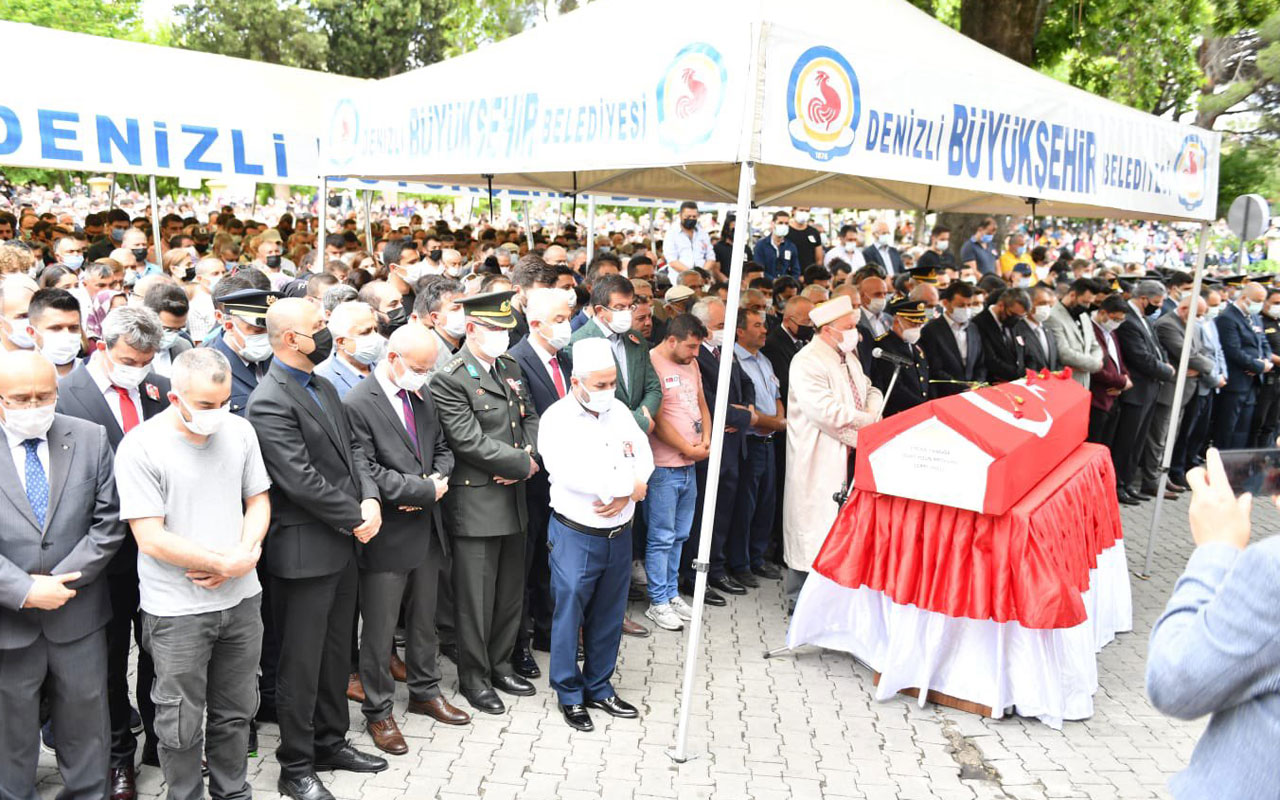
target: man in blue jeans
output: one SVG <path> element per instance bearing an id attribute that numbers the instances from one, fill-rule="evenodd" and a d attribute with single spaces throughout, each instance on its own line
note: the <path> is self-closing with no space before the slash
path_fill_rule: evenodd
<path id="1" fill-rule="evenodd" d="M 649 436 L 656 468 L 649 482 L 647 549 L 645 563 L 650 601 L 647 617 L 666 630 L 682 630 L 683 622 L 692 619 L 692 609 L 679 595 L 677 584 L 683 543 L 689 538 L 697 503 L 697 483 L 694 464 L 709 457 L 711 417 L 702 388 L 697 355 L 707 334 L 707 328 L 692 314 L 681 314 L 669 322 L 665 339 L 650 351 L 651 361 L 662 387 L 663 396 L 654 431 Z"/>
<path id="2" fill-rule="evenodd" d="M 753 385 L 757 423 L 746 434 L 747 457 L 741 468 L 730 538 L 726 545 L 726 561 L 732 577 L 741 584 L 753 588 L 758 587 L 757 577 L 779 581 L 781 573 L 763 560 L 771 538 L 776 498 L 776 468 L 774 434 L 786 431 L 785 409 L 780 394 L 780 384 L 769 359 L 761 353 L 768 331 L 761 312 L 739 309 L 735 349 L 738 362 Z"/>

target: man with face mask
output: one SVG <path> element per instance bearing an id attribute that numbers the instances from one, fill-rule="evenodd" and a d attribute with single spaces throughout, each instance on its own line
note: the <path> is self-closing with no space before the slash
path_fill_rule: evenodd
<path id="1" fill-rule="evenodd" d="M 879 419 L 883 396 L 863 372 L 856 355 L 858 344 L 857 315 L 849 297 L 843 295 L 813 308 L 810 317 L 818 332 L 791 361 L 791 379 L 787 401 L 787 470 L 783 520 L 784 558 L 788 568 L 784 586 L 792 605 L 839 511 L 831 496 L 841 490 L 851 473 L 850 467 L 859 429 Z"/>
<path id="2" fill-rule="evenodd" d="M 882 219 L 876 221 L 872 228 L 873 242 L 863 249 L 863 254 L 866 264 L 879 266 L 886 276 L 890 278 L 902 272 L 904 268 L 900 251 L 894 246 L 894 236 L 889 223 Z"/>
<path id="3" fill-rule="evenodd" d="M 708 234 L 699 226 L 699 212 L 697 204 L 691 201 L 684 201 L 678 212 L 677 223 L 670 226 L 664 239 L 663 252 L 667 261 L 668 276 L 675 282 L 678 275 L 694 267 L 707 267 L 708 262 L 715 263 L 714 249 Z"/>
<path id="4" fill-rule="evenodd" d="M 117 308 L 109 313 L 102 324 L 103 335 L 91 357 L 61 381 L 57 411 L 104 426 L 110 446 L 117 449 L 123 437 L 144 421 L 162 413 L 168 406 L 169 380 L 152 372 L 150 366 L 161 341 L 163 328 L 154 312 L 144 308 Z M 107 630 L 107 695 L 111 719 L 111 764 L 112 796 L 133 797 L 136 737 L 131 728 L 131 710 L 127 677 L 132 626 L 142 630 L 138 609 L 139 599 L 136 542 L 129 536 L 107 569 L 112 615 Z M 136 673 L 138 706 L 147 738 L 143 758 L 146 763 L 156 763 L 155 708 L 149 691 L 155 677 L 150 656 L 141 649 Z M 33 307 L 42 301 L 38 295 L 33 301 Z"/>
<path id="5" fill-rule="evenodd" d="M 802 269 L 815 264 L 822 265 L 825 259 L 825 252 L 818 229 L 810 224 L 811 213 L 809 208 L 799 207 L 793 209 L 789 222 L 790 229 L 786 237 L 796 248 L 799 258 L 798 262 Z"/>
<path id="6" fill-rule="evenodd" d="M 1022 336 L 1025 346 L 1025 357 L 1024 362 L 1026 369 L 1037 371 L 1045 369 L 1056 371 L 1062 367 L 1055 339 L 1044 323 L 1048 321 L 1057 300 L 1056 291 L 1048 284 L 1037 284 L 1031 291 L 1032 309 L 1015 327 L 1015 333 Z"/>
<path id="7" fill-rule="evenodd" d="M 1118 397 L 1132 386 L 1115 333 L 1125 319 L 1127 304 L 1117 293 L 1105 297 L 1087 317 L 1103 355 L 1102 367 L 1091 376 L 1091 399 L 1089 428 L 1087 441 L 1112 447 L 1119 410 Z M 1118 499 L 1123 505 L 1136 505 L 1139 501 L 1126 493 Z M 1113 465 L 1117 463 L 1114 449 L 1112 455 Z"/>
<path id="8" fill-rule="evenodd" d="M 754 246 L 752 260 L 764 267 L 765 277 L 772 280 L 782 276 L 790 276 L 798 278 L 802 275 L 803 267 L 800 260 L 800 255 L 795 245 L 788 237 L 791 230 L 789 213 L 782 209 L 773 213 L 769 236 L 759 239 Z"/>
<path id="9" fill-rule="evenodd" d="M 269 238 L 265 236 L 260 239 L 252 266 L 262 271 L 270 279 L 272 290 L 279 291 L 291 280 L 291 276 L 283 271 L 283 262 L 282 249 L 277 233 L 277 238 Z"/>
<path id="10" fill-rule="evenodd" d="M 1025 289 L 1009 288 L 999 291 L 999 297 L 989 305 L 985 312 L 973 312 L 971 326 L 981 338 L 988 381 L 996 384 L 1025 378 L 1025 335 L 1015 330 L 1018 322 L 1030 312 L 1032 305 L 1030 297 Z"/>
<path id="11" fill-rule="evenodd" d="M 0 579 L 0 722 L 7 746 L 0 758 L 0 795 L 27 798 L 36 786 L 41 694 L 48 696 L 52 724 L 58 732 L 58 767 L 67 797 L 110 798 L 115 787 L 109 781 L 109 714 L 105 675 L 109 674 L 106 638 L 113 606 L 103 574 L 128 534 L 119 521 L 111 451 L 104 429 L 93 422 L 55 413 L 59 390 L 56 374 L 47 361 L 35 352 L 0 352 L 0 425 L 10 456 L 0 468 L 4 514 L 0 529 L 0 559 L 7 565 Z M 53 476 L 61 474 L 61 496 L 51 493 Z"/>
<path id="12" fill-rule="evenodd" d="M 456 606 L 459 681 L 462 694 L 475 709 L 492 714 L 504 713 L 505 705 L 494 690 L 522 697 L 536 693 L 533 684 L 516 674 L 511 666 L 520 620 L 524 591 L 525 554 L 528 520 L 525 484 L 540 470 L 535 459 L 538 418 L 522 369 L 507 352 L 508 332 L 515 324 L 510 302 L 512 291 L 478 294 L 460 301 L 466 315 L 466 346 L 432 378 L 430 389 L 455 461 L 445 501 L 445 520 L 453 545 L 452 579 Z"/>
<path id="13" fill-rule="evenodd" d="M 218 349 L 230 361 L 232 373 L 232 392 L 230 406 L 232 413 L 243 416 L 250 395 L 269 366 L 272 351 L 265 327 L 265 319 L 268 308 L 281 297 L 278 293 L 254 288 L 244 275 L 234 275 L 221 279 L 212 296 L 220 326 L 218 333 L 206 338 L 204 345 Z"/>
<path id="14" fill-rule="evenodd" d="M 1165 289 L 1158 281 L 1144 280 L 1137 284 L 1127 305 L 1126 318 L 1116 331 L 1116 338 L 1134 387 L 1120 395 L 1118 416 L 1112 448 L 1117 466 L 1118 492 L 1123 496 L 1132 496 L 1139 500 L 1151 499 L 1151 495 L 1141 492 L 1141 487 L 1133 487 L 1147 442 L 1157 398 L 1162 386 L 1174 378 L 1175 372 L 1148 319 L 1159 310 L 1165 295 Z"/>
<path id="15" fill-rule="evenodd" d="M 548 533 L 554 604 L 550 680 L 566 723 L 575 730 L 588 731 L 595 729 L 587 708 L 596 708 L 616 718 L 636 718 L 639 710 L 618 697 L 611 683 L 620 641 L 620 626 L 626 609 L 632 548 L 631 525 L 636 503 L 644 499 L 654 464 L 648 439 L 616 392 L 617 366 L 608 341 L 589 337 L 573 344 L 573 372 L 568 393 L 549 408 L 539 427 L 538 444 L 551 478 L 551 517 Z M 576 658 L 580 631 L 585 660 L 581 669 Z M 593 451 L 584 458 L 583 446 Z"/>
<path id="16" fill-rule="evenodd" d="M 889 294 L 889 286 L 878 266 L 866 266 L 853 275 L 852 281 L 858 290 L 862 305 L 862 310 L 858 322 L 861 338 L 873 340 L 887 332 L 890 322 L 885 315 Z"/>
<path id="17" fill-rule="evenodd" d="M 149 255 L 150 251 L 146 233 L 135 227 L 124 232 L 121 249 L 129 251 L 132 255 L 135 268 L 138 276 L 163 274 L 163 269 L 159 264 L 149 261 Z"/>
<path id="18" fill-rule="evenodd" d="M 334 308 L 328 319 L 328 328 L 333 338 L 334 345 L 332 354 L 315 368 L 315 373 L 329 380 L 341 398 L 345 397 L 347 393 L 369 375 L 373 366 L 385 353 L 386 341 L 378 332 L 377 321 L 372 309 L 365 302 L 355 301 L 343 303 Z"/>
<path id="19" fill-rule="evenodd" d="M 969 325 L 974 315 L 982 310 L 976 306 L 974 286 L 958 281 L 941 290 L 940 299 L 943 315 L 926 323 L 921 332 L 920 343 L 929 367 L 931 398 L 945 397 L 963 392 L 986 380 L 987 376 L 981 338 Z"/>
<path id="20" fill-rule="evenodd" d="M 92 262 L 102 258 L 108 257 L 113 250 L 122 247 L 124 233 L 130 229 L 130 218 L 128 213 L 118 208 L 113 208 L 106 214 L 107 230 L 107 236 L 92 244 L 87 251 L 85 257 L 87 261 Z"/>
<path id="21" fill-rule="evenodd" d="M 84 240 L 74 235 L 68 235 L 58 240 L 54 249 L 57 262 L 78 273 L 85 262 L 85 253 L 87 246 Z"/>
<path id="22" fill-rule="evenodd" d="M 163 327 L 163 334 L 161 344 L 152 363 L 152 370 L 168 378 L 175 358 L 193 346 L 190 340 L 184 335 L 189 314 L 189 302 L 186 292 L 179 286 L 166 282 L 160 282 L 147 289 L 143 299 L 143 305 L 156 313 Z"/>
<path id="23" fill-rule="evenodd" d="M 128 521 L 140 551 L 138 570 L 145 648 L 155 661 L 154 695 L 173 701 L 159 704 L 155 715 L 162 734 L 159 749 L 165 780 L 176 794 L 189 797 L 202 795 L 201 759 L 207 755 L 211 784 L 227 794 L 249 792 L 246 777 L 250 719 L 257 706 L 256 682 L 262 638 L 261 589 L 256 569 L 270 517 L 267 475 L 252 425 L 229 412 L 230 367 L 222 353 L 203 348 L 186 352 L 174 362 L 168 409 L 140 426 L 122 441 L 115 466 L 121 498 L 121 519 Z M 207 741 L 199 725 L 181 725 L 179 715 L 208 711 Z"/>
<path id="24" fill-rule="evenodd" d="M 384 337 L 408 322 L 408 310 L 402 304 L 403 298 L 388 281 L 376 280 L 365 284 L 360 290 L 359 299 L 370 306 L 375 312 L 378 330 Z"/>
<path id="25" fill-rule="evenodd" d="M 511 343 L 512 347 L 529 334 L 529 324 L 525 311 L 528 293 L 537 288 L 549 288 L 555 285 L 557 276 L 554 269 L 549 266 L 537 255 L 530 254 L 519 259 L 511 273 L 511 280 L 516 293 L 513 299 L 513 313 L 518 323 L 511 333 Z"/>
<path id="26" fill-rule="evenodd" d="M 419 281 L 425 274 L 418 250 L 411 243 L 401 239 L 394 239 L 386 244 L 382 254 L 383 263 L 388 271 L 388 281 L 402 296 L 402 307 L 406 309 L 414 308 Z"/>
<path id="27" fill-rule="evenodd" d="M 1226 307 L 1215 321 L 1221 344 L 1228 363 L 1227 383 L 1219 394 L 1214 425 L 1214 443 L 1220 449 L 1236 449 L 1248 446 L 1248 434 L 1264 375 L 1272 370 L 1271 353 L 1260 315 L 1265 305 L 1266 291 L 1261 284 L 1250 282 L 1244 284 L 1237 299 Z"/>
<path id="28" fill-rule="evenodd" d="M 859 235 L 858 228 L 850 223 L 841 226 L 838 235 L 838 243 L 831 248 L 825 250 L 823 264 L 829 268 L 836 260 L 843 261 L 855 272 L 865 266 L 866 262 L 859 244 Z"/>
<path id="29" fill-rule="evenodd" d="M 1053 337 L 1062 365 L 1072 369 L 1072 378 L 1086 389 L 1090 388 L 1090 376 L 1101 369 L 1103 354 L 1088 315 L 1099 287 L 1091 278 L 1077 278 L 1071 282 L 1069 289 L 1052 309 L 1044 326 Z"/>
<path id="30" fill-rule="evenodd" d="M 39 286 L 25 274 L 15 273 L 3 277 L 0 281 L 0 344 L 5 351 L 37 349 L 33 334 L 27 330 L 29 306 L 32 298 Z"/>
<path id="31" fill-rule="evenodd" d="M 429 328 L 438 339 L 436 370 L 451 361 L 462 346 L 466 335 L 465 313 L 458 302 L 463 296 L 463 286 L 455 280 L 444 278 L 434 278 L 429 281 L 424 281 L 422 290 L 416 297 L 412 321 Z"/>
<path id="32" fill-rule="evenodd" d="M 911 365 L 901 367 L 891 393 L 884 398 L 884 417 L 923 403 L 929 399 L 930 377 L 929 364 L 919 343 L 924 325 L 928 318 L 927 306 L 923 300 L 901 299 L 890 303 L 888 310 L 893 319 L 892 327 L 867 350 L 870 360 L 870 377 L 877 388 L 883 393 L 887 392 L 895 369 L 895 363 L 885 358 L 874 358 L 873 352 L 875 348 L 908 361 Z"/>
<path id="33" fill-rule="evenodd" d="M 188 319 L 188 329 L 194 342 L 201 343 L 217 330 L 212 295 L 218 284 L 226 275 L 225 264 L 218 258 L 200 258 L 195 265 L 196 277 L 191 298 Z"/>

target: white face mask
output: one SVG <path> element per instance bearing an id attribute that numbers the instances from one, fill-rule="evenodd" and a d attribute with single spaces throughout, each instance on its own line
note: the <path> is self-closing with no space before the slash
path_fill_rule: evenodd
<path id="1" fill-rule="evenodd" d="M 857 347 L 860 340 L 860 335 L 856 327 L 841 332 L 841 338 L 838 344 L 839 349 L 844 353 L 849 353 L 854 351 Z"/>
<path id="2" fill-rule="evenodd" d="M 935 242 L 935 250 L 938 252 L 946 252 L 949 248 L 949 239 L 940 239 Z"/>
<path id="3" fill-rule="evenodd" d="M 612 406 L 615 393 L 613 390 L 589 391 L 579 383 L 578 385 L 587 396 L 587 398 L 585 402 L 578 398 L 580 403 L 588 410 L 598 414 L 608 411 Z"/>
<path id="4" fill-rule="evenodd" d="M 570 321 L 566 320 L 559 323 L 551 324 L 545 322 L 541 323 L 540 329 L 544 339 L 551 348 L 558 351 L 568 345 L 572 334 L 572 329 Z"/>
<path id="5" fill-rule="evenodd" d="M 6 320 L 11 330 L 8 338 L 15 347 L 26 350 L 34 349 L 35 345 L 34 336 L 26 329 L 27 320 L 23 319 L 16 320 Z"/>
<path id="6" fill-rule="evenodd" d="M 803 211 L 799 211 L 794 214 L 794 218 L 797 223 L 803 225 L 807 223 L 809 219 L 809 212 Z"/>
<path id="7" fill-rule="evenodd" d="M 141 383 L 150 370 L 150 366 L 142 367 L 125 365 L 116 363 L 106 355 L 106 370 L 109 378 L 114 385 L 127 389 L 134 389 Z M 106 351 L 102 351 L 105 356 Z"/>
<path id="8" fill-rule="evenodd" d="M 1266 310 L 1265 315 L 1273 319 L 1280 319 L 1280 306 L 1274 305 Z"/>
<path id="9" fill-rule="evenodd" d="M 403 273 L 402 278 L 406 283 L 413 287 L 422 276 L 422 266 L 420 262 L 416 262 L 411 264 L 400 264 L 399 266 Z"/>
<path id="10" fill-rule="evenodd" d="M 968 323 L 971 317 L 971 308 L 967 307 L 961 308 L 953 308 L 950 313 L 950 318 L 957 324 L 963 325 Z"/>
<path id="11" fill-rule="evenodd" d="M 356 338 L 355 346 L 350 356 L 363 365 L 371 365 L 377 362 L 385 352 L 386 340 L 375 331 Z"/>
<path id="12" fill-rule="evenodd" d="M 180 415 L 183 425 L 193 434 L 200 436 L 211 436 L 218 432 L 231 414 L 229 404 L 213 409 L 193 409 L 181 396 L 174 392 L 175 397 L 182 407 L 191 416 L 190 421 Z"/>
<path id="13" fill-rule="evenodd" d="M 843 243 L 843 247 L 846 252 L 851 254 L 857 251 L 858 247 L 856 241 L 847 241 Z"/>
<path id="14" fill-rule="evenodd" d="M 509 344 L 509 335 L 506 330 L 500 329 L 477 328 L 476 332 L 481 335 L 479 346 L 486 357 L 495 360 L 508 350 Z"/>
<path id="15" fill-rule="evenodd" d="M 459 308 L 447 313 L 444 324 L 441 327 L 446 334 L 455 339 L 461 338 L 466 332 L 465 312 Z"/>
<path id="16" fill-rule="evenodd" d="M 785 238 L 790 230 L 790 226 L 786 223 L 778 223 L 774 225 L 773 233 L 777 238 Z"/>
<path id="17" fill-rule="evenodd" d="M 241 334 L 245 344 L 238 354 L 248 362 L 260 362 L 271 357 L 272 351 L 267 333 L 245 335 Z"/>
<path id="18" fill-rule="evenodd" d="M 1113 332 L 1120 327 L 1123 321 L 1110 319 L 1109 318 L 1102 323 L 1102 327 L 1109 332 Z"/>
<path id="19" fill-rule="evenodd" d="M 211 294 L 213 293 L 222 276 L 218 275 L 220 276 L 215 276 L 209 279 L 205 287 L 207 291 Z"/>
<path id="20" fill-rule="evenodd" d="M 162 335 L 162 337 L 159 349 L 162 351 L 166 351 L 173 347 L 180 335 L 179 331 L 166 330 Z"/>
<path id="21" fill-rule="evenodd" d="M 1208 306 L 1205 317 L 1209 319 L 1214 319 L 1220 315 L 1222 306 L 1218 305 L 1216 306 Z"/>
<path id="22" fill-rule="evenodd" d="M 399 377 L 392 376 L 393 383 L 402 389 L 411 392 L 417 392 L 425 385 L 430 376 L 430 373 L 420 373 L 408 368 L 408 365 L 404 363 L 403 356 L 396 352 L 397 360 L 401 365 L 402 373 Z"/>
<path id="23" fill-rule="evenodd" d="M 630 309 L 620 311 L 614 309 L 611 313 L 611 318 L 608 324 L 609 329 L 615 333 L 620 334 L 628 332 L 631 328 L 632 318 L 632 313 Z"/>
<path id="24" fill-rule="evenodd" d="M 903 330 L 902 338 L 907 344 L 912 345 L 916 344 L 920 339 L 922 328 L 918 327 L 914 327 Z"/>
<path id="25" fill-rule="evenodd" d="M 879 244 L 884 247 L 890 247 L 893 243 L 893 237 L 892 233 L 882 233 L 876 238 Z"/>
<path id="26" fill-rule="evenodd" d="M 720 330 L 710 331 L 706 340 L 708 344 L 714 347 L 721 347 L 724 339 L 724 329 L 718 329 Z"/>
<path id="27" fill-rule="evenodd" d="M 41 349 L 41 353 L 53 363 L 58 366 L 63 366 L 72 362 L 80 352 L 81 346 L 81 338 L 79 334 L 67 331 L 57 331 L 44 334 Z"/>
<path id="28" fill-rule="evenodd" d="M 880 315 L 884 311 L 887 302 L 886 298 L 874 298 L 866 304 L 869 312 L 874 315 Z"/>
<path id="29" fill-rule="evenodd" d="M 1050 317 L 1052 306 L 1048 305 L 1041 306 L 1037 306 L 1034 311 L 1034 317 L 1037 322 L 1042 323 L 1046 322 Z"/>
<path id="30" fill-rule="evenodd" d="M 56 404 L 32 408 L 14 409 L 4 409 L 3 427 L 16 438 L 23 440 L 44 438 L 51 426 L 54 417 Z"/>

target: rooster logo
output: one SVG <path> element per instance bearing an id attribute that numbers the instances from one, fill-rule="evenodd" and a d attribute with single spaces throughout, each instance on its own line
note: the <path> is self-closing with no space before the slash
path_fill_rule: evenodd
<path id="1" fill-rule="evenodd" d="M 1191 134 L 1184 139 L 1180 153 L 1174 163 L 1176 178 L 1175 189 L 1179 203 L 1188 210 L 1194 210 L 1204 203 L 1207 192 L 1207 155 L 1205 146 L 1198 136 Z"/>
<path id="2" fill-rule="evenodd" d="M 842 105 L 839 95 L 831 85 L 829 75 L 824 70 L 818 70 L 814 77 L 814 81 L 817 85 L 821 96 L 812 98 L 807 105 L 807 116 L 815 123 L 823 125 L 824 130 L 829 131 L 832 123 L 840 116 Z"/>
<path id="3" fill-rule="evenodd" d="M 675 109 L 677 118 L 686 119 L 699 111 L 702 107 L 706 99 L 707 91 L 705 84 L 697 79 L 694 69 L 686 67 L 681 73 L 680 79 L 688 90 L 688 94 L 681 95 L 677 100 Z"/>

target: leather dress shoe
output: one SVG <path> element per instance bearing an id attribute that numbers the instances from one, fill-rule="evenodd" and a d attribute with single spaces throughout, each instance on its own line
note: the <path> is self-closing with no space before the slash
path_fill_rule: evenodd
<path id="1" fill-rule="evenodd" d="M 513 652 L 510 664 L 517 675 L 528 680 L 533 680 L 541 677 L 541 671 L 536 661 L 527 647 L 517 647 Z"/>
<path id="2" fill-rule="evenodd" d="M 765 563 L 760 566 L 751 568 L 752 575 L 768 580 L 781 580 L 783 576 L 780 570 L 776 567 L 769 563 Z"/>
<path id="3" fill-rule="evenodd" d="M 358 703 L 363 703 L 366 698 L 362 682 L 358 673 L 352 673 L 349 677 L 348 686 L 346 692 L 346 696 L 350 701 Z"/>
<path id="4" fill-rule="evenodd" d="M 750 570 L 743 572 L 735 572 L 731 575 L 733 580 L 743 586 L 752 589 L 759 588 L 760 584 Z"/>
<path id="5" fill-rule="evenodd" d="M 407 683 L 407 669 L 405 663 L 393 650 L 391 654 L 390 663 L 390 672 L 394 682 Z"/>
<path id="6" fill-rule="evenodd" d="M 622 625 L 622 634 L 639 638 L 645 638 L 651 635 L 650 630 L 626 617 L 625 616 Z"/>
<path id="7" fill-rule="evenodd" d="M 745 587 L 735 581 L 726 575 L 721 577 L 710 579 L 709 586 L 723 593 L 734 595 L 744 595 L 748 592 Z"/>
<path id="8" fill-rule="evenodd" d="M 382 720 L 368 722 L 366 727 L 376 747 L 381 750 L 392 755 L 405 755 L 408 751 L 408 747 L 393 717 L 388 717 Z"/>
<path id="9" fill-rule="evenodd" d="M 135 800 L 136 796 L 135 771 L 133 765 L 110 769 L 110 800 Z"/>
<path id="10" fill-rule="evenodd" d="M 495 688 L 507 694 L 518 696 L 533 696 L 536 692 L 536 688 L 525 679 L 517 675 L 497 675 L 492 678 L 492 683 Z"/>
<path id="11" fill-rule="evenodd" d="M 726 599 L 721 595 L 708 586 L 704 598 L 704 603 L 709 606 L 722 607 L 727 605 Z M 678 587 L 680 593 L 691 598 L 694 596 L 695 584 L 691 581 L 686 582 L 681 582 Z"/>
<path id="12" fill-rule="evenodd" d="M 640 716 L 637 708 L 615 696 L 594 700 L 586 700 L 585 705 L 590 708 L 596 708 L 604 711 L 613 717 L 630 719 Z"/>
<path id="13" fill-rule="evenodd" d="M 471 716 L 465 712 L 449 703 L 444 697 L 439 695 L 425 701 L 418 701 L 410 700 L 407 709 L 408 713 L 426 715 L 444 724 L 455 725 L 465 725 L 471 721 Z"/>
<path id="14" fill-rule="evenodd" d="M 585 732 L 590 732 L 594 730 L 594 725 L 588 712 L 584 706 L 580 704 L 560 704 L 560 709 L 565 720 L 571 727 L 577 730 Z"/>
<path id="15" fill-rule="evenodd" d="M 309 773 L 298 778 L 292 779 L 283 776 L 279 778 L 277 785 L 278 792 L 283 796 L 297 800 L 334 800 L 334 797 L 320 781 L 314 773 Z"/>
<path id="16" fill-rule="evenodd" d="M 1175 476 L 1171 474 L 1168 478 L 1167 482 L 1169 486 L 1183 492 L 1190 491 L 1191 489 L 1184 476 Z"/>
<path id="17" fill-rule="evenodd" d="M 495 691 L 489 687 L 485 687 L 479 691 L 473 693 L 463 689 L 462 694 L 473 707 L 480 711 L 491 714 L 503 714 L 506 709 L 504 704 Z"/>
<path id="18" fill-rule="evenodd" d="M 1132 506 L 1136 506 L 1140 504 L 1140 501 L 1127 491 L 1123 490 L 1118 490 L 1117 495 L 1118 502 L 1123 505 Z"/>
<path id="19" fill-rule="evenodd" d="M 1154 499 L 1154 493 L 1148 493 L 1143 490 L 1130 491 L 1131 496 L 1140 501 L 1145 501 Z"/>
<path id="20" fill-rule="evenodd" d="M 317 756 L 314 767 L 316 771 L 326 771 L 337 770 L 361 773 L 376 773 L 385 770 L 388 765 L 386 760 L 378 756 L 359 751 L 348 742 L 344 742 L 343 746 L 323 757 Z"/>

